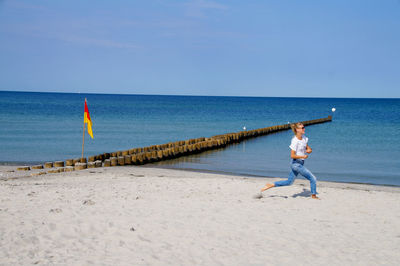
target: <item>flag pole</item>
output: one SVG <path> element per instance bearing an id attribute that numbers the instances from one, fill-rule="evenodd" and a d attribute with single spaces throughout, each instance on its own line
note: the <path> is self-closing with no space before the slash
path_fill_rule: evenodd
<path id="1" fill-rule="evenodd" d="M 84 152 L 84 142 L 85 128 L 85 118 L 84 116 L 83 125 L 83 135 L 82 150 L 82 154 L 81 158 L 83 158 Z M 86 97 L 85 99 L 85 104 L 86 102 Z M 85 117 L 85 114 L 84 115 Z"/>

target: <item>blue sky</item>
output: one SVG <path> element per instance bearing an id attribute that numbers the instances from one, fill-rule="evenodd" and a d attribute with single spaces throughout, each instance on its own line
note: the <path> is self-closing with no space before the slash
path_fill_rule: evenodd
<path id="1" fill-rule="evenodd" d="M 0 90 L 71 92 L 147 94 L 264 96 L 305 97 L 400 97 L 400 0 L 320 1 L 253 0 L 211 1 L 202 0 L 180 1 L 175 0 L 163 1 L 108 1 L 0 0 Z"/>

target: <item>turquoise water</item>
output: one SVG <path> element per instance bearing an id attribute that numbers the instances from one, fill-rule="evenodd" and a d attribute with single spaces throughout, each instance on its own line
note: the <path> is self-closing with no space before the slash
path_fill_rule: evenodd
<path id="1" fill-rule="evenodd" d="M 228 97 L 129 95 L 79 94 L 11 92 L 1 91 L 0 96 L 0 163 L 31 163 L 81 157 L 84 98 L 88 98 L 88 104 L 93 123 L 94 140 L 85 135 L 85 156 L 174 141 L 240 131 L 244 125 L 248 130 L 291 122 L 325 117 L 332 114 L 331 107 L 338 109 L 333 116 L 333 122 L 310 126 L 305 129 L 313 151 L 306 163 L 309 169 L 321 180 L 400 185 L 400 99 L 368 99 Z M 289 145 L 292 135 L 291 131 L 287 131 L 253 139 L 218 150 L 169 161 L 155 163 L 156 166 L 206 170 L 245 175 L 286 177 L 289 170 Z"/>

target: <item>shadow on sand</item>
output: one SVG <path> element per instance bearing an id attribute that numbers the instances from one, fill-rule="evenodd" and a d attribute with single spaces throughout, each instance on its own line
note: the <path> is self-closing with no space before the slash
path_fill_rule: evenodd
<path id="1" fill-rule="evenodd" d="M 265 196 L 261 193 L 258 193 L 252 197 L 256 199 L 267 198 L 285 198 L 285 199 L 289 198 L 288 196 L 278 195 L 271 195 Z M 311 196 L 311 191 L 303 188 L 303 191 L 292 195 L 291 197 L 293 198 L 302 197 L 307 198 Z"/>
<path id="2" fill-rule="evenodd" d="M 289 196 L 275 195 L 270 195 L 267 197 L 272 198 L 283 198 L 287 199 L 288 197 Z"/>
<path id="3" fill-rule="evenodd" d="M 303 191 L 295 194 L 291 196 L 294 198 L 299 197 L 310 197 L 311 195 L 311 191 L 306 189 L 303 189 Z"/>

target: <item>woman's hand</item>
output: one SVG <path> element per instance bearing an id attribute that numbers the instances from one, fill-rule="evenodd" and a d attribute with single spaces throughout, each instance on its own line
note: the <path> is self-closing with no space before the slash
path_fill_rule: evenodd
<path id="1" fill-rule="evenodd" d="M 306 149 L 306 153 L 312 153 L 312 149 L 307 145 Z"/>
<path id="2" fill-rule="evenodd" d="M 304 155 L 303 157 L 302 155 L 303 159 L 307 159 L 308 157 L 308 155 Z"/>

